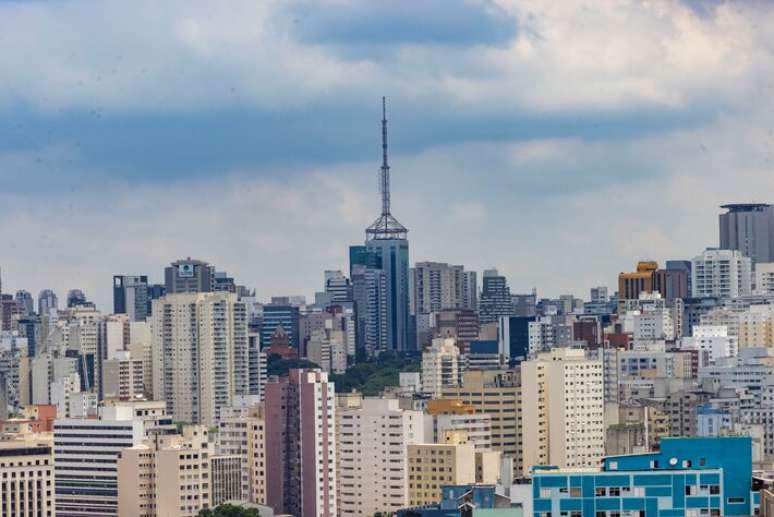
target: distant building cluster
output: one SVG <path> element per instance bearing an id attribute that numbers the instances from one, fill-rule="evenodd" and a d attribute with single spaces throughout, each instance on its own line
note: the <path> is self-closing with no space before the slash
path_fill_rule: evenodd
<path id="1" fill-rule="evenodd" d="M 591 286 L 588 299 L 512 292 L 506 277 L 493 268 L 478 274 L 456 263 L 410 262 L 408 232 L 391 213 L 385 113 L 380 215 L 367 229 L 364 243 L 349 247 L 349 271 L 327 270 L 313 301 L 291 294 L 264 299 L 209 263 L 188 257 L 173 262 L 163 270 L 163 283 L 152 283 L 146 274 L 115 274 L 112 312 L 100 311 L 80 288 L 69 290 L 62 305 L 54 292 L 0 294 L 0 516 L 50 516 L 191 517 L 225 503 L 239 504 L 266 516 L 326 517 L 357 516 L 680 517 L 774 515 L 774 206 L 765 204 L 727 204 L 719 220 L 719 246 L 697 251 L 694 257 L 658 262 L 645 258 L 609 281 L 613 286 Z M 336 379 L 347 379 L 352 367 L 365 362 L 378 371 L 384 358 L 419 365 L 386 380 L 382 393 L 336 392 Z"/>

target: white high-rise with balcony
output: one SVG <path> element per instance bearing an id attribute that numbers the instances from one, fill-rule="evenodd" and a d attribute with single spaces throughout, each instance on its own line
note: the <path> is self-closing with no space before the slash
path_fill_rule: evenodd
<path id="1" fill-rule="evenodd" d="M 752 280 L 752 268 L 750 258 L 745 256 L 738 250 L 733 250 L 709 248 L 692 259 L 692 297 L 707 297 L 734 298 L 751 294 Z"/>

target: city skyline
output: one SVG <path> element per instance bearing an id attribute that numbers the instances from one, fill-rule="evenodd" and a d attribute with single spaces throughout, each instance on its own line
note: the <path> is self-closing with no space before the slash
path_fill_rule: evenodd
<path id="1" fill-rule="evenodd" d="M 717 241 L 716 218 L 723 203 L 765 201 L 772 188 L 772 86 L 761 80 L 774 69 L 764 41 L 774 15 L 762 5 L 678 2 L 657 6 L 629 5 L 621 9 L 564 2 L 552 12 L 536 2 L 423 3 L 395 8 L 364 2 L 342 17 L 336 6 L 297 2 L 226 7 L 195 5 L 156 8 L 140 2 L 108 31 L 94 17 L 116 19 L 115 6 L 92 6 L 87 14 L 55 4 L 9 3 L 0 6 L 2 32 L 9 35 L 0 56 L 8 77 L 1 87 L 0 200 L 7 212 L 0 225 L 5 291 L 54 289 L 62 299 L 69 289 L 80 288 L 104 310 L 111 306 L 110 280 L 114 274 L 146 274 L 155 282 L 170 261 L 189 256 L 210 262 L 256 290 L 261 298 L 291 293 L 309 296 L 321 286 L 323 269 L 347 269 L 347 249 L 372 219 L 379 199 L 374 178 L 379 166 L 379 96 L 390 98 L 393 206 L 412 233 L 410 264 L 428 260 L 462 264 L 475 272 L 497 266 L 515 292 L 585 295 L 588 286 L 615 284 L 615 276 L 640 258 L 689 259 Z M 17 31 L 46 34 L 89 25 L 66 39 L 26 39 Z M 639 69 L 626 59 L 639 52 L 646 62 L 663 62 L 663 70 Z M 166 70 L 147 48 L 162 47 L 178 68 Z M 106 43 L 98 53 L 90 44 L 92 39 Z M 220 80 L 206 81 L 215 66 Z M 621 15 L 637 30 L 622 27 Z"/>

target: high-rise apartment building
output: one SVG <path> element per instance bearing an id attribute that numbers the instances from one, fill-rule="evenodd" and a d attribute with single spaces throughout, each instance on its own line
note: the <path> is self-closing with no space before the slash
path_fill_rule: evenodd
<path id="1" fill-rule="evenodd" d="M 752 286 L 752 270 L 751 259 L 738 250 L 709 248 L 692 259 L 692 296 L 696 298 L 712 297 L 725 298 L 734 298 L 751 294 Z"/>
<path id="2" fill-rule="evenodd" d="M 513 314 L 513 302 L 511 296 L 510 289 L 504 276 L 499 275 L 495 268 L 484 271 L 482 282 L 482 289 L 479 306 L 479 317 L 481 324 L 494 323 L 498 321 L 500 317 L 509 316 Z"/>
<path id="3" fill-rule="evenodd" d="M 243 497 L 254 503 L 262 504 L 266 502 L 266 483 L 268 468 L 266 461 L 266 436 L 264 412 L 263 405 L 232 409 L 220 420 L 216 444 L 216 451 L 220 455 L 241 457 L 242 467 L 242 489 Z"/>
<path id="4" fill-rule="evenodd" d="M 139 445 L 143 438 L 143 421 L 134 418 L 132 412 L 121 408 L 105 408 L 101 419 L 57 419 L 54 424 L 54 438 L 56 481 L 56 515 L 62 517 L 80 517 L 85 515 L 118 516 L 118 480 L 117 459 L 122 449 Z"/>
<path id="5" fill-rule="evenodd" d="M 521 362 L 522 404 L 522 420 L 529 423 L 530 431 L 523 434 L 524 474 L 529 476 L 531 467 L 538 465 L 555 465 L 563 468 L 596 467 L 604 454 L 604 386 L 602 361 L 586 359 L 584 349 L 558 348 L 539 354 L 536 359 Z"/>
<path id="6" fill-rule="evenodd" d="M 411 444 L 430 442 L 427 418 L 421 411 L 400 409 L 398 399 L 364 398 L 358 394 L 339 395 L 336 422 L 338 502 L 340 515 L 371 516 L 379 512 L 388 515 L 408 505 L 408 468 L 405 448 Z"/>
<path id="7" fill-rule="evenodd" d="M 210 292 L 214 290 L 215 276 L 214 267 L 205 262 L 189 258 L 172 262 L 171 265 L 165 268 L 165 294 Z"/>
<path id="8" fill-rule="evenodd" d="M 154 302 L 152 321 L 153 391 L 155 399 L 167 401 L 170 414 L 177 420 L 203 424 L 209 427 L 216 425 L 221 408 L 232 406 L 234 395 L 249 395 L 249 356 L 246 305 L 238 301 L 236 294 L 225 292 L 176 294 L 168 295 Z"/>
<path id="9" fill-rule="evenodd" d="M 774 262 L 774 206 L 767 204 L 749 203 L 747 204 L 731 204 L 720 206 L 728 212 L 719 215 L 719 243 L 721 249 L 738 250 L 745 256 L 750 258 L 753 264 L 760 262 Z"/>
<path id="10" fill-rule="evenodd" d="M 326 373 L 319 370 L 291 369 L 288 376 L 272 380 L 267 384 L 265 397 L 266 419 L 266 458 L 272 474 L 267 477 L 266 487 L 267 503 L 277 513 L 287 513 L 299 517 L 332 517 L 337 515 L 335 417 L 336 413 L 335 390 Z"/>
<path id="11" fill-rule="evenodd" d="M 522 469 L 523 431 L 529 432 L 529 428 L 524 431 L 522 424 L 521 391 L 520 370 L 480 370 L 478 371 L 467 371 L 463 373 L 462 382 L 457 386 L 449 386 L 442 389 L 442 397 L 446 399 L 457 399 L 470 406 L 479 414 L 487 414 L 491 416 L 491 448 L 502 453 L 503 457 L 513 458 L 513 477 L 521 477 Z"/>
<path id="12" fill-rule="evenodd" d="M 144 321 L 148 315 L 148 302 L 149 298 L 148 291 L 148 278 L 144 275 L 115 275 L 113 278 L 113 312 L 116 314 L 128 314 L 130 321 Z"/>
<path id="13" fill-rule="evenodd" d="M 103 398 L 107 399 L 111 398 L 126 399 L 130 399 L 144 396 L 146 392 L 145 384 L 144 363 L 142 358 L 135 358 L 127 351 L 123 351 L 116 354 L 114 358 L 104 360 L 102 364 L 103 379 L 102 384 L 103 394 Z"/>
<path id="14" fill-rule="evenodd" d="M 460 352 L 455 339 L 449 338 L 437 338 L 432 341 L 432 345 L 422 353 L 422 386 L 425 393 L 435 398 L 439 397 L 445 387 L 458 385 L 461 377 L 461 359 Z"/>
<path id="15" fill-rule="evenodd" d="M 436 312 L 446 309 L 476 309 L 476 279 L 475 272 L 464 272 L 464 266 L 433 262 L 418 262 L 412 270 L 412 312 L 416 314 Z"/>

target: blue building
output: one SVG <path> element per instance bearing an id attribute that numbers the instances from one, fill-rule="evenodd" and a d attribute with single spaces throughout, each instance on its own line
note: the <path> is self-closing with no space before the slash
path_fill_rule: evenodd
<path id="1" fill-rule="evenodd" d="M 278 303 L 264 304 L 263 311 L 263 316 L 260 333 L 260 342 L 261 348 L 267 348 L 271 343 L 271 339 L 278 327 L 282 326 L 289 338 L 289 344 L 298 350 L 300 345 L 299 308 L 290 304 Z"/>
<path id="2" fill-rule="evenodd" d="M 574 471 L 553 469 L 549 467 L 535 469 L 533 480 L 534 517 L 669 517 L 734 516 L 753 515 L 758 503 L 758 494 L 752 491 L 752 445 L 750 437 L 726 437 L 722 438 L 665 438 L 661 440 L 661 452 L 605 457 L 601 471 Z"/>

